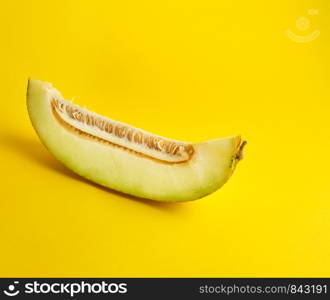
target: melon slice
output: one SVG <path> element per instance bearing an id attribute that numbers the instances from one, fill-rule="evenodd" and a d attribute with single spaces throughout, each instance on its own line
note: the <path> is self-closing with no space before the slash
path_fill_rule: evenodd
<path id="1" fill-rule="evenodd" d="M 106 187 L 135 196 L 155 200 L 172 202 L 194 200 L 213 192 L 222 186 L 232 174 L 238 161 L 242 158 L 242 150 L 246 143 L 241 141 L 240 136 L 236 136 L 196 143 L 189 143 L 168 139 L 102 116 L 78 106 L 67 100 L 63 99 L 60 93 L 49 83 L 31 79 L 28 84 L 27 99 L 27 105 L 30 118 L 33 125 L 42 142 L 56 158 L 69 168 L 78 174 L 94 182 Z"/>

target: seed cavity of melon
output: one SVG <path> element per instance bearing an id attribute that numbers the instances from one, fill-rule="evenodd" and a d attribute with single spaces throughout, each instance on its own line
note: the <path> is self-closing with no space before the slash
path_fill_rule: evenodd
<path id="1" fill-rule="evenodd" d="M 175 141 L 151 134 L 120 122 L 112 120 L 89 111 L 74 104 L 67 100 L 58 98 L 52 98 L 50 103 L 55 117 L 65 128 L 70 129 L 81 134 L 85 134 L 87 138 L 95 139 L 101 142 L 107 142 L 111 145 L 115 146 L 119 146 L 125 149 L 155 160 L 165 163 L 184 163 L 190 160 L 194 153 L 193 145 L 186 143 Z"/>

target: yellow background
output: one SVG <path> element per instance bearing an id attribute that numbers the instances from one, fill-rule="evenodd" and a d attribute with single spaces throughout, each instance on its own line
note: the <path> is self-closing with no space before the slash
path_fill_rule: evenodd
<path id="1" fill-rule="evenodd" d="M 0 129 L 1 184 L 0 217 L 0 276 L 7 276 L 314 276 L 330 276 L 330 121 L 330 54 L 329 50 L 330 2 L 326 0 L 220 1 L 173 0 L 169 1 L 40 1 L 2 1 L 0 12 L 0 72 L 1 92 Z M 244 159 L 231 179 L 222 189 L 198 201 L 180 204 L 162 204 L 125 197 L 85 181 L 64 167 L 41 145 L 29 121 L 25 105 L 25 96 L 28 76 L 51 82 L 69 99 L 75 96 L 75 102 L 110 117 L 168 137 L 192 142 L 240 133 L 249 142 Z M 297 43 L 284 35 L 287 29 L 304 36 L 320 29 L 320 37 L 308 43 Z M 310 27 L 304 31 L 296 27 L 296 20 L 302 15 L 310 19 Z M 318 15 L 308 15 L 308 9 L 318 9 Z"/>

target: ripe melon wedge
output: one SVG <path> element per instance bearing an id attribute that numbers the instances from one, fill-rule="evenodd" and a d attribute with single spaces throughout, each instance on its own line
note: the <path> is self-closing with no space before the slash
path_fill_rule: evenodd
<path id="1" fill-rule="evenodd" d="M 242 158 L 242 150 L 246 142 L 242 142 L 240 136 L 236 136 L 196 143 L 188 143 L 168 139 L 102 116 L 76 105 L 69 101 L 63 99 L 60 93 L 49 83 L 30 79 L 28 84 L 27 97 L 27 106 L 31 122 L 42 142 L 56 158 L 69 168 L 78 174 L 100 185 L 131 195 L 154 200 L 172 202 L 194 200 L 213 192 L 222 186 L 232 174 L 238 161 Z"/>

